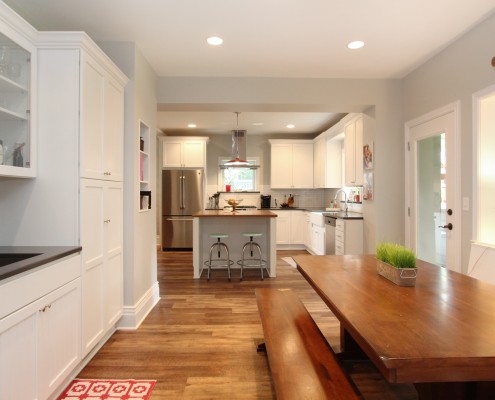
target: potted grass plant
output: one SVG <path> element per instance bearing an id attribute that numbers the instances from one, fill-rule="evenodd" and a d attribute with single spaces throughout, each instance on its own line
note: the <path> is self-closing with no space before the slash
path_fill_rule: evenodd
<path id="1" fill-rule="evenodd" d="M 417 272 L 416 263 L 416 257 L 413 251 L 395 243 L 384 242 L 377 245 L 376 249 L 377 269 L 378 274 L 400 286 L 414 286 L 416 281 Z"/>

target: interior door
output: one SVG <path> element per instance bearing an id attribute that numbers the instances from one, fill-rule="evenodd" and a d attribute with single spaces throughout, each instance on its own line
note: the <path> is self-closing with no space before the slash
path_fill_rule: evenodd
<path id="1" fill-rule="evenodd" d="M 456 124 L 456 106 L 437 111 L 406 124 L 406 139 L 408 143 L 406 189 L 406 199 L 408 203 L 406 221 L 406 244 L 415 251 L 418 258 L 440 266 L 459 271 L 460 247 L 460 207 L 456 204 L 457 192 L 456 182 L 460 167 L 460 163 L 455 163 L 457 135 Z"/>

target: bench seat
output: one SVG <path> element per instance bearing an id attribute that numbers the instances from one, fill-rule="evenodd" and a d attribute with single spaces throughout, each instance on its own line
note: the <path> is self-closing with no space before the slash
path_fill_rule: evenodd
<path id="1" fill-rule="evenodd" d="M 277 399 L 279 400 L 332 399 L 350 400 L 362 398 L 359 394 L 343 369 L 337 357 L 298 296 L 289 289 L 263 288 L 257 288 L 255 292 L 263 329 L 267 354 Z"/>

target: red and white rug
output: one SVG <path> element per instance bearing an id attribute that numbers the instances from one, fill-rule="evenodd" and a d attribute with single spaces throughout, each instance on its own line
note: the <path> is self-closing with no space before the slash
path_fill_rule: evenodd
<path id="1" fill-rule="evenodd" d="M 156 381 L 152 380 L 112 380 L 90 379 L 74 379 L 57 400 L 148 400 Z"/>

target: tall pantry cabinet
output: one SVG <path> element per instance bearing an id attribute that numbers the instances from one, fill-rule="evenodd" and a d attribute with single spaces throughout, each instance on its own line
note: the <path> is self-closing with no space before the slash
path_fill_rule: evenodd
<path id="1" fill-rule="evenodd" d="M 39 85 L 38 100 L 43 111 L 40 115 L 40 131 L 56 140 L 63 141 L 64 145 L 53 143 L 53 158 L 60 151 L 73 151 L 74 157 L 73 162 L 79 165 L 77 177 L 79 184 L 70 196 L 64 191 L 64 197 L 58 200 L 77 204 L 78 215 L 75 229 L 82 249 L 82 267 L 81 271 L 82 293 L 82 355 L 83 359 L 104 338 L 112 332 L 123 311 L 123 141 L 124 119 L 124 88 L 128 79 L 96 45 L 86 34 L 78 32 L 40 32 L 38 74 Z"/>

